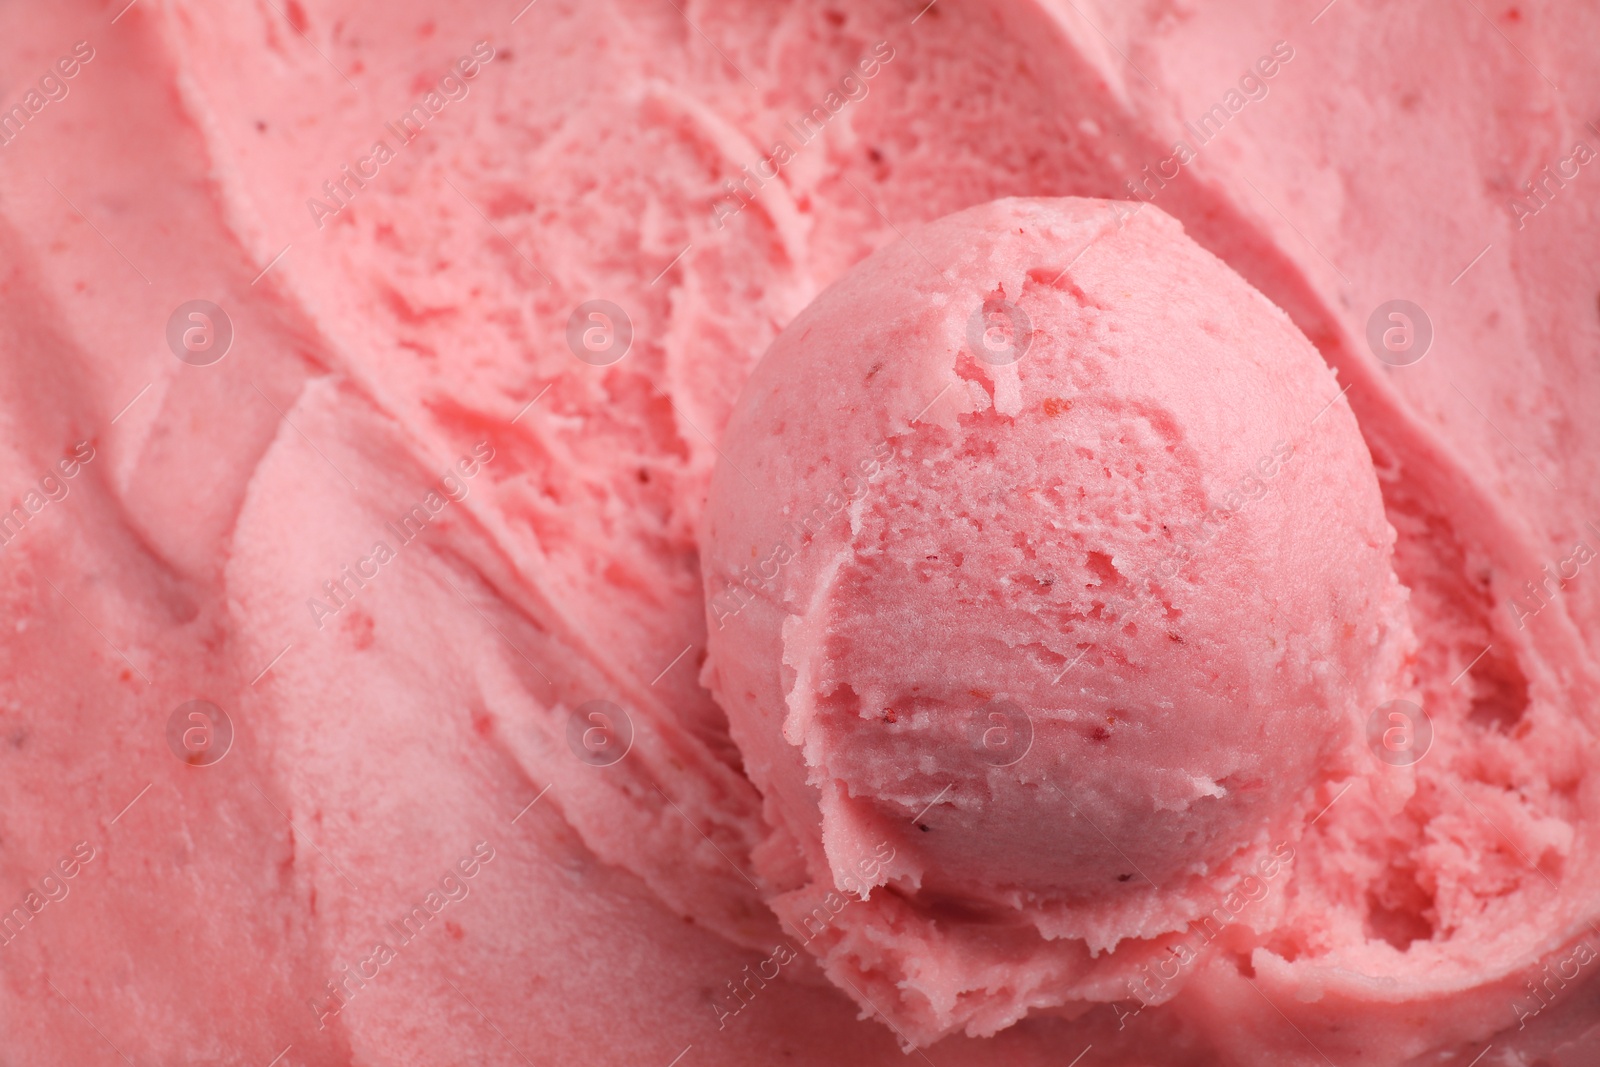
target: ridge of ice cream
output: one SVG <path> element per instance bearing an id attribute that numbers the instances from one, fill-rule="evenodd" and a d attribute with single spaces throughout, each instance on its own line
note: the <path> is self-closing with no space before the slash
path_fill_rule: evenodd
<path id="1" fill-rule="evenodd" d="M 1248 878 L 1277 842 L 1296 839 L 1321 784 L 1371 770 L 1363 734 L 1370 709 L 1404 692 L 1403 668 L 1413 642 L 1390 559 L 1393 539 L 1367 449 L 1322 358 L 1286 316 L 1158 209 L 1088 199 L 1003 199 L 928 224 L 849 270 L 788 325 L 752 374 L 721 443 L 702 535 L 710 638 L 704 681 L 724 706 L 779 843 L 796 850 L 807 882 L 863 896 L 838 923 L 861 937 L 818 943 L 829 972 L 921 1043 L 958 1028 L 987 1034 L 1033 1007 L 1089 999 L 1094 957 L 1120 967 L 1119 943 L 1173 933 L 1211 910 L 1215 891 Z M 1057 970 L 994 988 L 991 961 L 967 943 L 975 929 L 1052 960 Z M 797 872 L 770 856 L 762 864 L 776 895 L 797 890 Z M 886 841 L 895 855 L 861 886 L 862 860 Z"/>

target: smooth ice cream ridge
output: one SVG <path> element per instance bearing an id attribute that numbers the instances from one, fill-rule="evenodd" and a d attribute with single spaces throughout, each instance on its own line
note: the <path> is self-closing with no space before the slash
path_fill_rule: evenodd
<path id="1" fill-rule="evenodd" d="M 1357 750 L 1366 713 L 1392 693 L 1412 640 L 1390 558 L 1393 540 L 1366 448 L 1317 352 L 1281 312 L 1160 212 L 1099 200 L 998 200 L 940 220 L 868 259 L 828 289 L 780 335 L 748 383 L 723 442 L 703 534 L 711 653 L 704 677 L 726 709 L 774 831 L 760 862 L 779 918 L 810 889 L 845 888 L 879 841 L 895 849 L 833 938 L 811 943 L 834 981 L 884 1009 L 916 1044 L 953 1031 L 989 1034 L 1033 1010 L 1117 997 L 1160 938 L 1226 911 L 1230 921 L 1269 924 L 1273 907 L 1246 908 L 1284 868 L 1321 784 L 1368 771 Z"/>

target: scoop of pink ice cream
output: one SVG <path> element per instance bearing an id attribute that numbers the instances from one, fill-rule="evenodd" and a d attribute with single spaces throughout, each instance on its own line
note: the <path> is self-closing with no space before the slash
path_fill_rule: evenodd
<path id="1" fill-rule="evenodd" d="M 1281 857 L 1314 811 L 1315 787 L 1375 764 L 1360 746 L 1370 710 L 1395 695 L 1411 640 L 1372 461 L 1330 371 L 1290 319 L 1157 209 L 1085 199 L 1005 199 L 945 217 L 869 258 L 823 293 L 777 339 L 747 385 L 723 440 L 702 535 L 711 643 L 705 678 L 728 714 L 774 831 L 760 859 L 775 910 L 801 933 L 808 887 L 853 894 L 808 943 L 838 983 L 889 1014 L 915 1044 L 959 1028 L 987 1034 L 1033 1009 L 1121 995 L 1110 977 Z"/>

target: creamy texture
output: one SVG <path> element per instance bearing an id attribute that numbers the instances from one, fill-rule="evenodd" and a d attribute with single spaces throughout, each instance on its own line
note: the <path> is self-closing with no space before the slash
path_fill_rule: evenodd
<path id="1" fill-rule="evenodd" d="M 1257 901 L 1232 900 L 1226 938 L 1150 982 L 1150 1008 L 1113 984 L 1074 1015 L 1032 1013 L 987 1039 L 955 1034 L 923 1051 L 938 1064 L 1097 1063 L 1463 1063 L 1580 1062 L 1596 1009 L 1593 735 L 1600 600 L 1577 545 L 1600 549 L 1597 459 L 1596 183 L 1574 144 L 1594 146 L 1596 13 L 1577 4 L 1414 7 L 1044 3 L 818 6 L 517 2 L 503 6 L 135 3 L 6 6 L 0 13 L 0 107 L 25 109 L 0 149 L 0 505 L 22 509 L 4 544 L 0 880 L 17 908 L 0 951 L 0 1055 L 17 1062 L 428 1063 L 904 1063 L 897 1034 L 824 975 L 770 907 L 770 828 L 722 712 L 697 679 L 707 640 L 696 534 L 721 435 L 752 366 L 815 294 L 917 224 L 1003 196 L 1129 196 L 1128 180 L 1289 316 L 1337 374 L 1376 471 L 1417 646 L 1413 677 L 1435 739 L 1398 814 L 1367 785 L 1328 795 Z M 1401 297 L 1427 309 L 1436 337 L 1421 363 L 1390 368 L 1365 345 L 1372 309 Z M 606 367 L 577 359 L 567 341 L 574 309 L 597 298 L 623 307 L 633 326 L 628 354 Z M 176 359 L 166 338 L 174 308 L 211 300 L 230 316 L 232 348 L 208 367 Z M 194 699 L 226 712 L 235 738 L 220 763 L 175 758 L 170 720 Z M 598 699 L 627 711 L 631 747 L 613 764 L 591 719 L 572 713 Z M 1227 119 L 1165 182 L 1186 126 L 1220 105 Z M 427 501 L 481 444 L 491 456 L 447 505 Z M 409 144 L 388 129 L 418 105 L 430 116 Z M 417 536 L 389 534 L 420 501 L 429 518 Z M 71 479 L 56 465 L 82 442 L 94 452 Z"/>
<path id="2" fill-rule="evenodd" d="M 776 892 L 775 910 L 799 927 L 808 899 L 834 888 L 863 897 L 813 942 L 840 987 L 882 1007 L 921 1045 L 959 1029 L 986 1036 L 1033 1010 L 1100 1001 L 1167 957 L 1172 933 L 1209 919 L 1222 900 L 1260 891 L 1257 864 L 1300 834 L 1323 792 L 1377 768 L 1361 741 L 1369 710 L 1410 690 L 1405 670 L 1413 642 L 1389 556 L 1392 539 L 1367 451 L 1325 365 L 1284 314 L 1191 240 L 1158 208 L 1110 201 L 1006 199 L 923 226 L 847 273 L 789 325 L 752 375 L 722 442 L 703 531 L 711 651 L 703 677 L 729 715 L 751 779 L 763 790 L 776 838 L 759 866 Z M 1397 810 L 1408 787 L 1379 774 L 1373 788 Z M 794 884 L 784 846 L 805 863 L 808 880 Z M 1246 924 L 1268 933 L 1274 911 L 1262 908 Z"/>

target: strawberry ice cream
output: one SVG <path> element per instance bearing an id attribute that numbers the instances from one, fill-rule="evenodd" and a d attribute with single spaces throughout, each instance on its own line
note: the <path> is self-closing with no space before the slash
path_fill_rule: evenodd
<path id="1" fill-rule="evenodd" d="M 825 950 L 830 976 L 895 1017 L 904 1035 L 924 1045 L 957 1028 L 986 1036 L 1032 1010 L 1107 999 L 1190 923 L 1204 920 L 1326 801 L 1323 787 L 1370 773 L 1378 795 L 1401 789 L 1365 751 L 1367 712 L 1408 689 L 1403 672 L 1412 644 L 1375 473 L 1332 374 L 1288 318 L 1156 208 L 1093 200 L 1000 200 L 918 229 L 848 272 L 788 325 L 752 376 L 724 436 L 705 521 L 702 556 L 710 608 L 708 686 L 725 709 L 777 838 L 758 861 L 784 912 L 820 890 L 846 889 L 860 859 L 886 841 L 896 856 L 856 889 L 866 903 L 840 916 Z M 806 863 L 806 879 L 791 878 L 788 851 Z"/>
<path id="2" fill-rule="evenodd" d="M 805 1064 L 1590 1067 L 1600 1058 L 1600 874 L 1596 764 L 1600 211 L 1600 14 L 1582 4 L 1033 0 L 825 3 L 346 0 L 71 0 L 0 7 L 0 601 L 0 1062 L 35 1065 Z"/>

